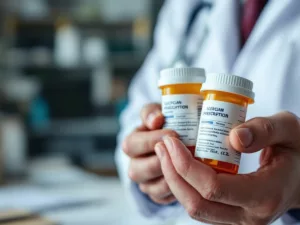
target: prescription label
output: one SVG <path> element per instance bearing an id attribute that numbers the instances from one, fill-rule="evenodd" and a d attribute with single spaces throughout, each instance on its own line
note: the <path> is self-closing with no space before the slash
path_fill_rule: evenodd
<path id="1" fill-rule="evenodd" d="M 162 96 L 162 111 L 164 115 L 165 119 L 165 123 L 164 128 L 169 129 L 176 131 L 179 135 L 183 143 L 187 146 L 195 146 L 196 144 L 199 122 L 202 109 L 203 101 L 203 97 L 200 95 L 188 94 L 183 95 L 172 95 Z"/>
<path id="2" fill-rule="evenodd" d="M 230 130 L 236 126 L 240 124 L 245 122 L 246 111 L 246 107 L 245 107 L 230 103 L 212 100 L 205 100 L 203 106 L 203 108 L 200 121 L 198 134 L 195 155 L 195 157 L 216 160 L 226 162 L 237 165 L 240 163 L 241 154 L 230 147 L 228 138 Z"/>

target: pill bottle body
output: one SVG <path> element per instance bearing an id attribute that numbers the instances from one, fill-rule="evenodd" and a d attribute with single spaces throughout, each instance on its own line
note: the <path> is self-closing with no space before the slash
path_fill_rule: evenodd
<path id="1" fill-rule="evenodd" d="M 171 129 L 177 132 L 181 140 L 194 155 L 198 130 L 199 122 L 200 117 L 202 108 L 203 100 L 203 96 L 200 92 L 202 85 L 201 83 L 189 83 L 187 84 L 176 84 L 161 86 L 160 88 L 162 92 L 162 112 L 165 117 L 165 122 L 164 129 Z"/>
<path id="2" fill-rule="evenodd" d="M 197 138 L 199 124 L 199 120 L 201 113 L 203 101 L 203 96 L 200 91 L 202 87 L 203 82 L 205 82 L 205 73 L 204 69 L 198 68 L 169 68 L 161 71 L 158 86 L 161 90 L 162 94 L 162 112 L 165 118 L 163 129 L 169 129 L 173 130 L 178 134 L 180 139 L 190 150 L 194 154 Z"/>
<path id="3" fill-rule="evenodd" d="M 245 122 L 248 105 L 254 102 L 252 95 L 242 95 L 233 91 L 231 93 L 228 87 L 226 91 L 216 88 L 216 90 L 213 89 L 213 82 L 210 84 L 208 83 L 209 88 L 204 87 L 202 91 L 204 98 L 203 106 L 198 132 L 196 148 L 194 157 L 203 163 L 211 167 L 219 173 L 237 174 L 239 169 L 241 154 L 232 148 L 229 143 L 229 134 L 231 129 Z M 250 86 L 252 92 L 252 81 Z M 240 84 L 237 80 L 236 84 Z"/>

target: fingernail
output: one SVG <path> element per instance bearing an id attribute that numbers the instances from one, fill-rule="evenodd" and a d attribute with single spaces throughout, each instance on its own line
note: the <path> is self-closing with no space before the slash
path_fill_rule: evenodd
<path id="1" fill-rule="evenodd" d="M 165 151 L 160 143 L 158 144 L 156 144 L 155 149 L 155 151 L 157 155 L 160 160 L 162 159 L 165 153 L 164 151 Z"/>
<path id="2" fill-rule="evenodd" d="M 252 144 L 253 140 L 253 135 L 251 131 L 249 130 L 251 129 L 245 128 L 239 128 L 234 130 L 239 139 L 241 145 L 245 148 L 249 147 Z"/>
<path id="3" fill-rule="evenodd" d="M 147 118 L 147 123 L 150 127 L 152 125 L 154 121 L 160 113 L 161 112 L 155 111 L 157 112 L 150 113 Z"/>
<path id="4" fill-rule="evenodd" d="M 168 150 L 172 149 L 173 147 L 173 143 L 170 137 L 166 136 L 163 138 L 163 140 Z"/>

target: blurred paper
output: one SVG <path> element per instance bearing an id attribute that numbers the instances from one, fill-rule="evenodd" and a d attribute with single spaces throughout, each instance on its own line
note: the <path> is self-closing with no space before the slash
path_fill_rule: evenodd
<path id="1" fill-rule="evenodd" d="M 92 201 L 96 201 L 97 199 L 80 198 L 59 194 L 55 194 L 52 192 L 48 192 L 38 188 L 27 186 L 16 187 L 4 188 L 0 189 L 0 211 L 8 210 L 13 209 L 24 210 L 32 212 L 43 212 L 43 211 L 59 209 L 63 207 L 71 207 Z"/>
<path id="2" fill-rule="evenodd" d="M 52 222 L 42 218 L 33 218 L 35 219 L 30 219 L 18 221 L 6 223 L 0 223 L 3 225 L 52 225 L 56 224 Z"/>
<path id="3" fill-rule="evenodd" d="M 47 219 L 43 218 L 42 217 L 38 215 L 32 214 L 30 212 L 14 210 L 10 210 L 8 211 L 1 211 L 0 214 L 0 224 L 3 225 L 52 225 L 56 224 Z"/>

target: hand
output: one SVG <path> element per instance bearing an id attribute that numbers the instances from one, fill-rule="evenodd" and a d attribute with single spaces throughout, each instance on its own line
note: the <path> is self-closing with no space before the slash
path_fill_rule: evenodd
<path id="1" fill-rule="evenodd" d="M 126 138 L 123 144 L 123 151 L 130 157 L 129 176 L 132 180 L 138 184 L 141 191 L 146 194 L 155 202 L 159 204 L 169 204 L 176 201 L 169 188 L 162 173 L 160 162 L 154 150 L 154 146 L 166 136 L 173 137 L 177 137 L 177 135 L 174 131 L 161 129 L 164 123 L 164 117 L 161 111 L 161 106 L 158 104 L 149 104 L 142 109 L 141 116 L 143 125 L 139 127 L 131 134 Z"/>
<path id="2" fill-rule="evenodd" d="M 197 220 L 211 224 L 252 225 L 264 225 L 269 224 L 285 213 L 288 209 L 299 207 L 300 199 L 300 127 L 298 118 L 291 113 L 283 112 L 268 118 L 255 118 L 237 127 L 231 131 L 229 138 L 231 144 L 234 149 L 244 153 L 252 153 L 264 148 L 260 159 L 261 167 L 255 172 L 250 174 L 242 175 L 217 174 L 214 170 L 194 159 L 186 147 L 177 138 L 166 138 L 163 143 L 159 143 L 154 147 L 161 161 L 163 174 L 172 192 L 177 199 L 185 208 L 191 217 Z"/>

